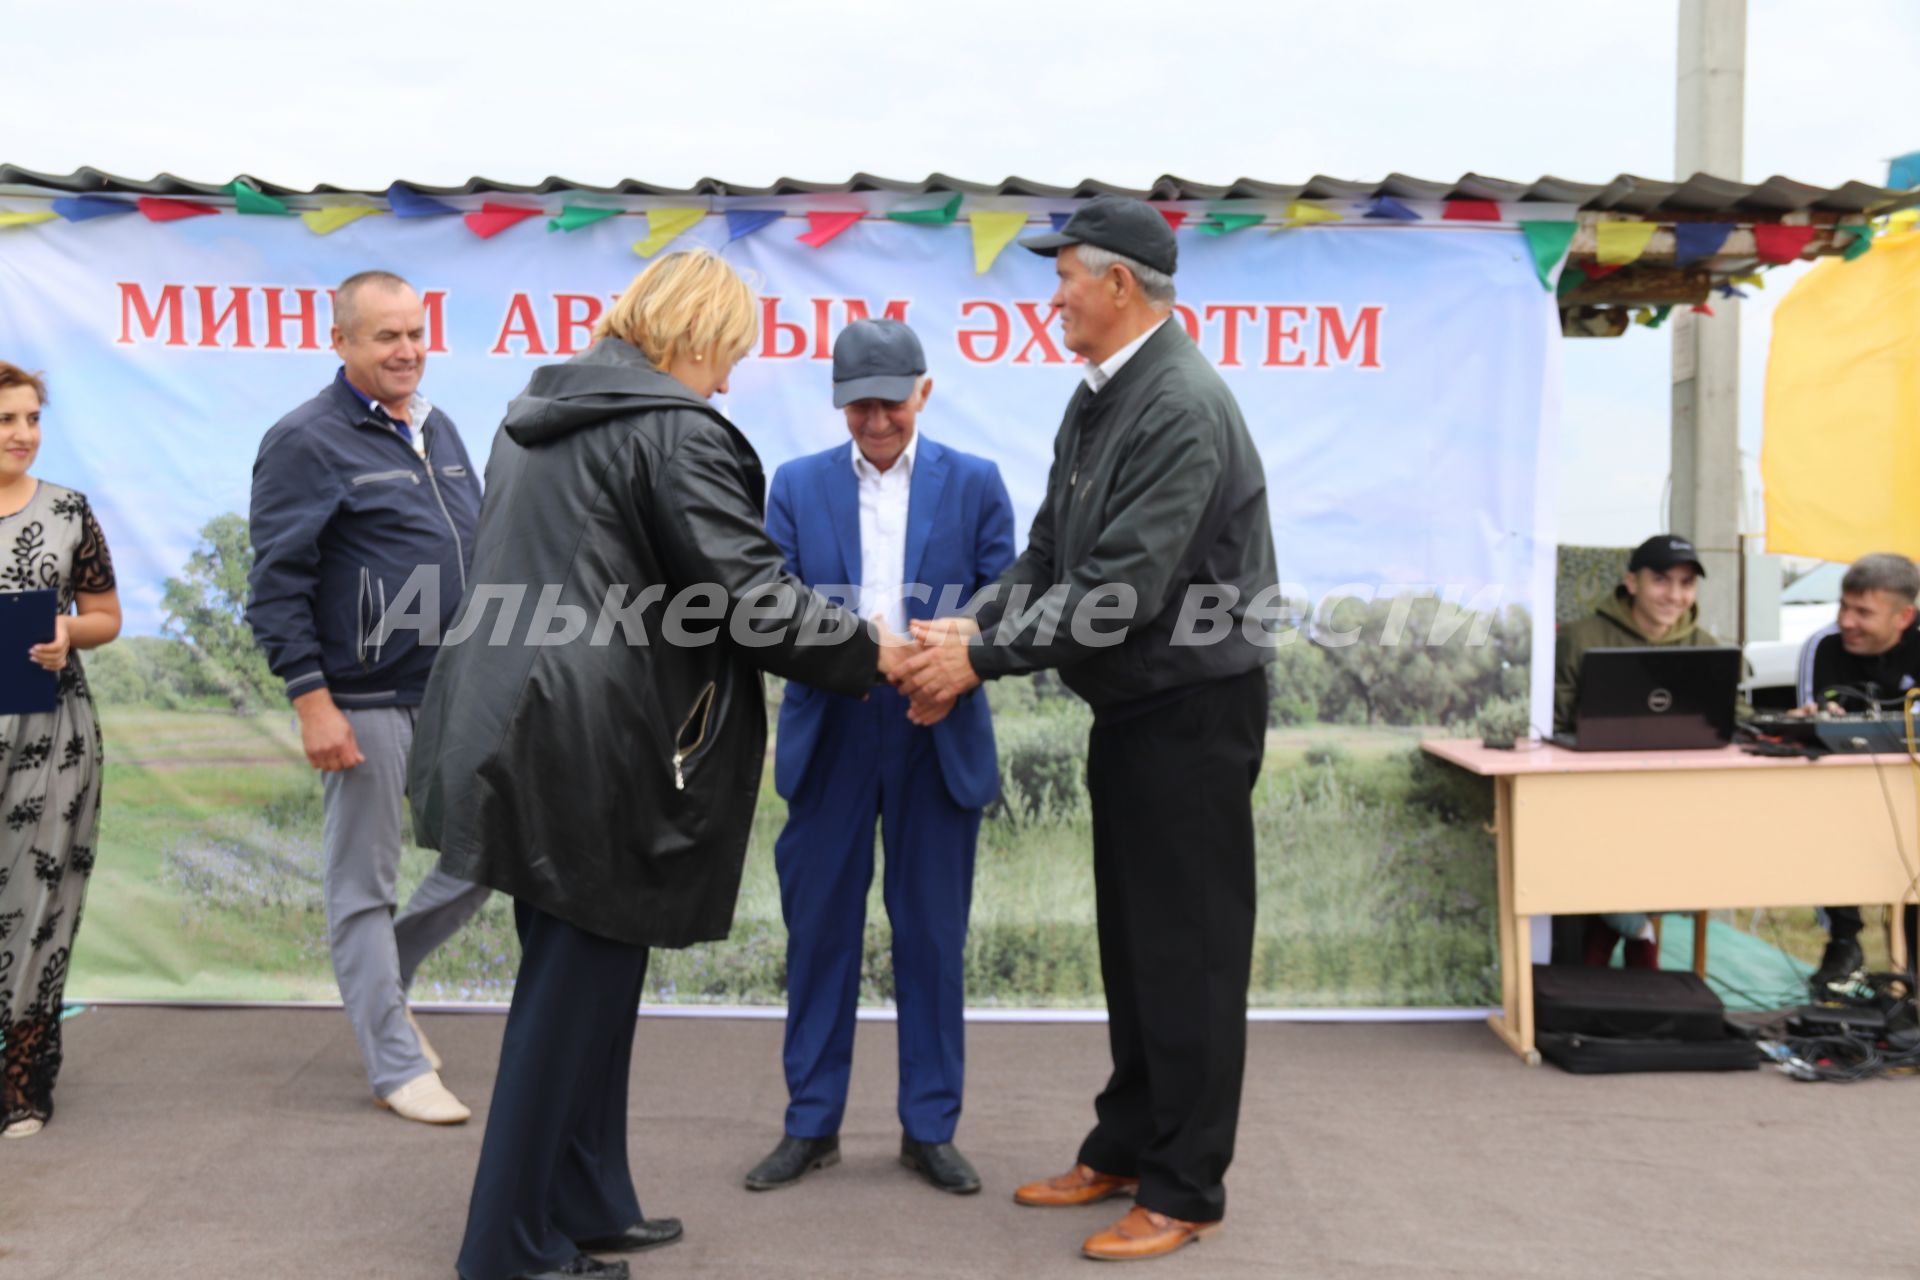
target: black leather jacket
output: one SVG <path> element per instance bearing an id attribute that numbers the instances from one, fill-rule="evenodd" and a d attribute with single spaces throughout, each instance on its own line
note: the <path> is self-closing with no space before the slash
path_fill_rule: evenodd
<path id="1" fill-rule="evenodd" d="M 785 574 L 782 554 L 763 531 L 764 476 L 753 447 L 723 416 L 624 342 L 604 338 L 573 361 L 540 369 L 510 408 L 493 445 L 468 592 L 433 671 L 416 730 L 410 771 L 416 835 L 450 874 L 494 887 L 594 934 L 630 944 L 671 947 L 724 937 L 730 927 L 765 755 L 766 719 L 759 668 L 840 693 L 859 694 L 876 678 L 877 646 L 869 627 Z M 698 584 L 713 584 L 706 607 L 673 627 L 668 603 Z"/>

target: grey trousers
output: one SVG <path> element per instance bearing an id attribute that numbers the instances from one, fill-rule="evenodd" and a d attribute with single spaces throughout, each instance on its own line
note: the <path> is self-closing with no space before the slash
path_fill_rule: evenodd
<path id="1" fill-rule="evenodd" d="M 323 775 L 324 890 L 332 958 L 339 989 L 376 1096 L 383 1097 L 431 1069 L 405 1016 L 407 992 L 419 964 L 482 907 L 492 891 L 433 870 L 420 885 L 396 920 L 394 915 L 409 753 L 417 710 L 409 706 L 345 710 L 364 760 L 357 768 Z"/>

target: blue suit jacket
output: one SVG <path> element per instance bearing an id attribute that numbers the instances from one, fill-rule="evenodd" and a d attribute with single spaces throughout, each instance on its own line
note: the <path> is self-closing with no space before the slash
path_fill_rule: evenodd
<path id="1" fill-rule="evenodd" d="M 928 599 L 906 601 L 909 620 L 934 618 L 943 595 L 958 596 L 944 611 L 953 613 L 1010 566 L 1015 554 L 1011 501 L 997 468 L 991 461 L 945 447 L 922 435 L 918 443 L 910 485 L 903 582 L 926 584 Z M 788 570 L 812 586 L 860 586 L 861 560 L 858 490 L 850 441 L 780 466 L 771 481 L 766 520 L 768 533 L 785 554 Z M 984 808 L 999 792 L 998 765 L 985 691 L 977 688 L 960 699 L 950 714 L 933 727 L 938 758 L 949 794 L 963 808 Z M 777 792 L 789 800 L 799 790 L 826 718 L 856 706 L 858 701 L 789 681 L 778 721 L 774 775 Z"/>

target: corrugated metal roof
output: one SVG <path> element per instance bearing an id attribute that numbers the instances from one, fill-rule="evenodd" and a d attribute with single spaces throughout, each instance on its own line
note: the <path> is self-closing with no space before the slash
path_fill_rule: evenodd
<path id="1" fill-rule="evenodd" d="M 1920 204 L 1920 191 L 1899 191 L 1856 181 L 1828 189 L 1776 176 L 1755 185 L 1699 174 L 1681 183 L 1624 174 L 1598 185 L 1545 176 L 1530 184 L 1467 173 L 1453 182 L 1424 180 L 1395 173 L 1376 183 L 1316 176 L 1298 185 L 1243 178 L 1222 186 L 1166 175 L 1142 189 L 1087 178 L 1070 185 L 1054 185 L 1014 176 L 989 184 L 935 174 L 914 182 L 861 173 L 841 182 L 812 182 L 784 178 L 764 187 L 706 178 L 683 188 L 626 179 L 611 185 L 586 184 L 555 176 L 528 185 L 475 177 L 455 187 L 403 182 L 411 189 L 432 196 L 496 194 L 535 195 L 563 192 L 642 197 L 758 197 L 883 192 L 907 195 L 957 192 L 970 195 L 1068 199 L 1115 193 L 1162 201 L 1334 199 L 1359 200 L 1383 195 L 1403 200 L 1465 199 L 1572 204 L 1589 211 L 1628 214 L 1643 218 L 1722 216 L 1768 221 L 1795 214 L 1857 215 Z M 238 179 L 272 196 L 385 195 L 386 188 L 354 188 L 323 184 L 304 190 L 245 175 L 220 183 L 195 182 L 164 174 L 142 180 L 82 167 L 67 175 L 52 175 L 0 164 L 0 185 L 41 188 L 70 193 L 113 193 L 182 197 L 222 195 Z"/>

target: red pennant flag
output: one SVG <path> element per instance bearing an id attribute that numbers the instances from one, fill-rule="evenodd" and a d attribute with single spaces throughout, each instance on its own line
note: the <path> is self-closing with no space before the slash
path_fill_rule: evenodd
<path id="1" fill-rule="evenodd" d="M 140 197 L 137 202 L 139 211 L 150 220 L 156 222 L 165 222 L 206 215 L 216 215 L 220 210 L 215 206 L 201 202 L 168 198 Z"/>
<path id="2" fill-rule="evenodd" d="M 1715 314 L 1711 307 L 1705 304 L 1695 304 L 1688 309 L 1693 313 L 1702 314 L 1712 318 Z"/>
<path id="3" fill-rule="evenodd" d="M 1498 203 L 1490 200 L 1456 199 L 1444 201 L 1442 220 L 1484 221 L 1495 222 L 1503 220 Z"/>
<path id="4" fill-rule="evenodd" d="M 486 202 L 480 211 L 467 213 L 464 217 L 465 223 L 474 234 L 481 238 L 490 238 L 518 223 L 542 213 L 541 209 L 532 207 L 509 205 Z"/>
<path id="5" fill-rule="evenodd" d="M 1581 269 L 1588 280 L 1598 280 L 1621 270 L 1624 264 L 1603 264 L 1596 262 L 1589 264 L 1582 264 Z"/>
<path id="6" fill-rule="evenodd" d="M 1187 216 L 1187 211 L 1155 206 L 1169 225 L 1170 229 L 1176 232 L 1180 229 Z"/>
<path id="7" fill-rule="evenodd" d="M 1810 225 L 1757 225 L 1753 229 L 1757 253 L 1762 262 L 1779 264 L 1797 260 L 1818 229 Z"/>
<path id="8" fill-rule="evenodd" d="M 862 219 L 864 215 L 862 211 L 815 211 L 808 213 L 809 230 L 798 237 L 799 241 L 815 248 L 819 248 Z"/>

